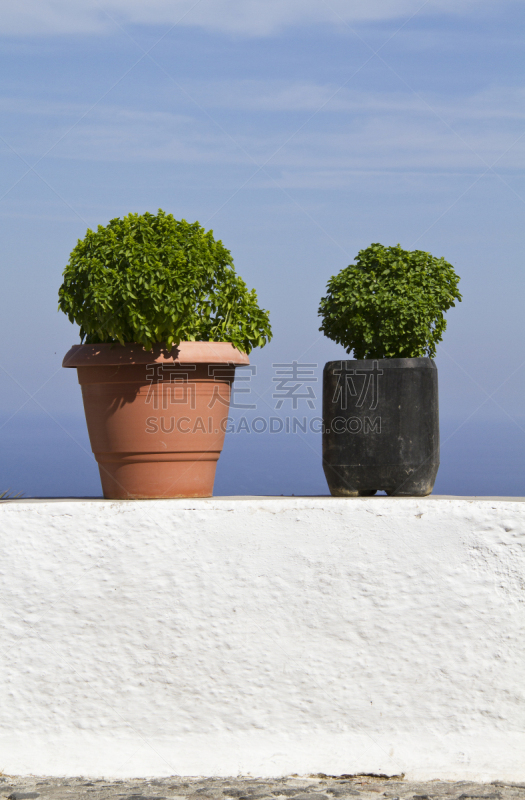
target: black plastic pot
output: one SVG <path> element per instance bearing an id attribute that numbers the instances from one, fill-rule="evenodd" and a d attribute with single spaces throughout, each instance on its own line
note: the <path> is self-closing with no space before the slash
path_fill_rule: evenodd
<path id="1" fill-rule="evenodd" d="M 423 496 L 431 494 L 439 466 L 438 378 L 436 365 L 431 358 L 330 361 L 325 365 L 323 380 L 323 467 L 332 496 L 374 495 L 379 489 L 390 495 Z"/>

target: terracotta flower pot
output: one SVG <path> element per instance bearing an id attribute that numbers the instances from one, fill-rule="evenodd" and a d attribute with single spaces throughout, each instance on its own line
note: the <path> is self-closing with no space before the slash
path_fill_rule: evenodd
<path id="1" fill-rule="evenodd" d="M 204 342 L 184 342 L 168 351 L 160 344 L 148 353 L 140 344 L 118 344 L 76 345 L 64 356 L 63 367 L 76 368 L 82 393 L 91 446 L 99 466 L 104 497 L 114 499 L 145 498 L 205 497 L 212 496 L 216 465 L 223 446 L 235 365 L 249 365 L 249 358 L 228 343 Z"/>

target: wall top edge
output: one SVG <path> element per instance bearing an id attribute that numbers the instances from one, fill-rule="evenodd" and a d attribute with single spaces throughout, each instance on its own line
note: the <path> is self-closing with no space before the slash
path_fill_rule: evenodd
<path id="1" fill-rule="evenodd" d="M 148 500 L 110 500 L 99 497 L 66 497 L 20 498 L 1 501 L 0 505 L 6 506 L 38 504 L 76 503 L 111 504 L 127 505 L 139 503 L 153 504 L 157 503 L 162 504 L 171 503 L 183 507 L 213 508 L 214 504 L 231 503 L 279 503 L 286 506 L 292 503 L 300 503 L 305 502 L 319 506 L 338 504 L 352 505 L 358 503 L 364 504 L 390 503 L 403 504 L 416 502 L 426 504 L 435 502 L 442 503 L 451 501 L 468 503 L 485 502 L 525 503 L 525 497 L 501 496 L 473 496 L 431 495 L 424 497 L 389 497 L 385 496 L 346 498 L 327 495 L 308 496 L 292 495 L 268 496 L 270 495 L 252 496 L 216 496 L 208 498 L 187 498 Z"/>

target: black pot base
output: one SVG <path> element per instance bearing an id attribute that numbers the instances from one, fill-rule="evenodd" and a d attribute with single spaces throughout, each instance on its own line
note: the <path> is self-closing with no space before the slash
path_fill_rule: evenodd
<path id="1" fill-rule="evenodd" d="M 382 470 L 373 468 L 364 468 L 357 465 L 349 466 L 339 465 L 335 467 L 323 463 L 324 471 L 332 496 L 343 497 L 373 496 L 379 491 L 385 491 L 388 496 L 426 496 L 431 494 L 439 465 L 435 465 L 429 474 L 428 468 L 424 470 L 424 475 L 418 478 L 418 469 L 414 468 L 411 474 L 407 474 L 403 467 L 397 467 L 398 480 L 394 483 L 394 468 L 388 467 L 389 474 L 382 481 L 379 474 Z M 374 482 L 377 488 L 361 488 L 369 485 Z M 369 481 L 366 480 L 366 473 L 369 473 Z"/>

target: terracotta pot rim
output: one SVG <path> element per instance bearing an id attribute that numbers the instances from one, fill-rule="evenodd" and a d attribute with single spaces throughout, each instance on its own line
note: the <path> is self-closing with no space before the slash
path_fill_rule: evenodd
<path id="1" fill-rule="evenodd" d="M 63 359 L 62 366 L 66 368 L 134 365 L 158 363 L 191 364 L 204 363 L 238 365 L 249 365 L 248 355 L 239 351 L 230 342 L 193 341 L 195 342 L 181 342 L 178 346 L 174 346 L 168 351 L 164 344 L 157 344 L 153 346 L 153 351 L 146 351 L 142 345 L 133 343 L 122 345 L 118 343 L 87 344 L 73 345 Z"/>

